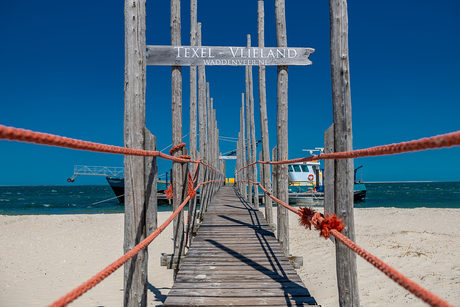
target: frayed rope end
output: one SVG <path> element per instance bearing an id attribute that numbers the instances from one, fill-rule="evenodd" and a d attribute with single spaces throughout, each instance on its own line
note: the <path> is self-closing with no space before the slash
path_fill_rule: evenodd
<path id="1" fill-rule="evenodd" d="M 311 230 L 312 224 L 316 229 L 320 231 L 320 236 L 324 237 L 325 239 L 329 238 L 329 235 L 332 229 L 339 231 L 337 232 L 342 232 L 345 227 L 343 219 L 339 219 L 335 214 L 326 213 L 324 217 L 321 213 L 317 212 L 312 208 L 303 207 L 299 209 L 299 224 Z"/>

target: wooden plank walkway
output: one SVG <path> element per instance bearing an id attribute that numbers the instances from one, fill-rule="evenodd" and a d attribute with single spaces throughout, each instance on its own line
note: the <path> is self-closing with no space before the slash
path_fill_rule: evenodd
<path id="1" fill-rule="evenodd" d="M 178 274 L 175 283 L 171 289 L 163 306 L 255 306 L 259 305 L 270 306 L 294 306 L 317 305 L 315 299 L 311 296 L 282 250 L 262 213 L 253 209 L 237 195 L 233 187 L 225 186 L 220 189 L 210 205 L 198 232 L 186 256 Z"/>

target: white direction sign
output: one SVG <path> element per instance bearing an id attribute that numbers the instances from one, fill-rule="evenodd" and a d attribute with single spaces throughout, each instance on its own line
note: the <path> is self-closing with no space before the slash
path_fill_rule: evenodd
<path id="1" fill-rule="evenodd" d="M 272 48 L 266 47 L 262 48 L 256 47 L 215 47 L 199 46 L 195 47 L 183 46 L 147 46 L 147 56 L 146 54 L 147 65 L 178 66 L 256 66 L 301 65 L 311 65 L 312 63 L 309 59 L 310 54 L 315 51 L 311 48 L 298 48 L 278 47 Z"/>
<path id="2" fill-rule="evenodd" d="M 235 160 L 238 158 L 235 156 L 220 156 L 219 159 L 222 160 Z"/>

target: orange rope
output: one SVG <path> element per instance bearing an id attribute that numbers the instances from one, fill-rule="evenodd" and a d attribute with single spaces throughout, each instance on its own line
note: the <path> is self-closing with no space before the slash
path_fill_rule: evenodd
<path id="1" fill-rule="evenodd" d="M 164 192 L 164 195 L 165 193 L 167 199 L 172 199 L 173 197 L 173 183 L 171 179 L 170 185 L 168 187 Z"/>
<path id="2" fill-rule="evenodd" d="M 61 147 L 88 151 L 118 154 L 142 156 L 147 156 L 158 157 L 177 162 L 188 162 L 197 163 L 191 160 L 177 157 L 173 157 L 158 151 L 152 151 L 128 148 L 121 147 L 96 143 L 74 139 L 43 133 L 0 125 L 0 139 L 5 139 L 24 142 Z"/>
<path id="3" fill-rule="evenodd" d="M 185 147 L 186 145 L 185 143 L 181 143 L 171 148 L 170 153 L 171 157 L 172 156 L 174 152 L 181 148 Z"/>
<path id="4" fill-rule="evenodd" d="M 0 139 L 7 139 L 11 141 L 27 142 L 32 143 L 67 148 L 88 151 L 107 153 L 129 155 L 158 157 L 176 162 L 181 162 L 200 163 L 210 168 L 223 176 L 223 174 L 207 164 L 203 163 L 200 159 L 196 161 L 190 160 L 190 156 L 185 155 L 176 157 L 162 153 L 158 151 L 153 151 L 120 147 L 85 141 L 49 134 L 0 125 Z M 170 150 L 176 150 L 186 145 L 181 143 Z"/>
<path id="5" fill-rule="evenodd" d="M 338 220 L 336 214 L 325 213 L 326 218 L 311 208 L 303 208 L 300 210 L 294 208 L 288 205 L 274 197 L 263 187 L 259 183 L 248 180 L 238 180 L 244 182 L 248 182 L 261 187 L 264 191 L 268 195 L 279 204 L 300 216 L 299 223 L 300 224 L 311 229 L 311 223 L 315 226 L 316 229 L 320 230 L 320 236 L 328 238 L 329 234 L 333 236 L 371 264 L 407 290 L 431 306 L 442 307 L 455 307 L 433 293 L 425 289 L 406 277 L 398 271 L 363 249 L 356 244 L 341 233 L 345 226 L 342 224 L 343 220 Z"/>
<path id="6" fill-rule="evenodd" d="M 387 155 L 431 149 L 450 147 L 460 145 L 460 131 L 450 133 L 422 139 L 388 145 L 378 146 L 366 149 L 343 152 L 331 153 L 302 158 L 288 160 L 268 162 L 269 161 L 257 161 L 246 166 L 238 170 L 237 173 L 244 169 L 257 163 L 274 165 L 294 163 L 330 159 L 343 159 L 363 157 Z"/>
<path id="7" fill-rule="evenodd" d="M 149 236 L 124 255 L 84 283 L 68 293 L 50 305 L 48 307 L 63 307 L 67 305 L 98 284 L 114 272 L 130 259 L 146 247 L 165 229 L 184 207 L 190 199 L 188 195 L 184 201 L 168 219 Z M 200 187 L 198 186 L 221 180 L 213 180 L 198 184 L 195 191 Z"/>

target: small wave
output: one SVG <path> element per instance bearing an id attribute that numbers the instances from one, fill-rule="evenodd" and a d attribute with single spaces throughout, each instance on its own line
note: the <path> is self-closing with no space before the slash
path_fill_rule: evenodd
<path id="1" fill-rule="evenodd" d="M 51 190 L 51 192 L 57 192 L 57 190 Z"/>
<path id="2" fill-rule="evenodd" d="M 50 207 L 50 204 L 43 204 L 44 207 Z"/>
<path id="3" fill-rule="evenodd" d="M 10 202 L 9 201 L 11 200 L 7 199 L 0 199 L 0 201 Z"/>

